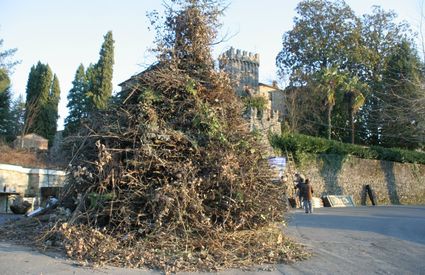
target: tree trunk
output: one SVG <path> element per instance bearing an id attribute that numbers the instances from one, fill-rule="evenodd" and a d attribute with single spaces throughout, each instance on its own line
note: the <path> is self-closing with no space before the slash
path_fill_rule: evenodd
<path id="1" fill-rule="evenodd" d="M 331 117 L 333 106 L 329 106 L 328 111 L 328 140 L 332 139 L 331 138 L 332 126 L 331 120 Z"/>
<path id="2" fill-rule="evenodd" d="M 351 133 L 351 143 L 354 144 L 355 142 L 355 132 L 354 117 L 354 113 L 352 109 L 350 113 L 350 117 Z"/>
<path id="3" fill-rule="evenodd" d="M 355 132 L 354 121 L 354 110 L 353 106 L 354 102 L 354 94 L 351 92 L 346 95 L 350 98 L 348 98 L 348 110 L 349 120 L 351 128 L 351 143 L 354 144 L 354 136 Z"/>

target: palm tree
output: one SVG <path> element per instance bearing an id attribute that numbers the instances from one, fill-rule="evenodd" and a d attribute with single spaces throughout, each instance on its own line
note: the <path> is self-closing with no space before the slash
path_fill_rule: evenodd
<path id="1" fill-rule="evenodd" d="M 349 120 L 351 128 L 351 143 L 353 144 L 355 143 L 354 139 L 355 135 L 355 127 L 354 116 L 365 103 L 365 98 L 362 92 L 367 88 L 367 85 L 359 81 L 358 77 L 353 77 L 349 78 L 348 75 L 345 79 L 344 88 L 345 92 L 344 97 L 348 104 L 348 108 Z"/>
<path id="2" fill-rule="evenodd" d="M 336 99 L 336 91 L 340 85 L 344 82 L 344 75 L 340 74 L 337 67 L 330 67 L 332 68 L 327 68 L 321 71 L 319 75 L 319 84 L 318 88 L 322 91 L 326 93 L 326 97 L 327 115 L 327 127 L 328 127 L 327 131 L 328 139 L 331 140 L 332 128 L 332 111 L 335 105 Z"/>

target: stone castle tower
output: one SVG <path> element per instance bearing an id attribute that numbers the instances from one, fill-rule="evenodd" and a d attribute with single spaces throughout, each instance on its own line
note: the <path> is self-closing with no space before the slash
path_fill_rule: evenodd
<path id="1" fill-rule="evenodd" d="M 237 49 L 231 48 L 228 50 L 219 57 L 219 68 L 224 71 L 228 73 L 234 82 L 235 88 L 237 95 L 243 97 L 248 95 L 247 90 L 256 92 L 259 88 L 259 55 Z"/>
<path id="2" fill-rule="evenodd" d="M 267 139 L 267 137 L 270 132 L 280 134 L 281 132 L 281 126 L 279 120 L 280 112 L 272 109 L 272 102 L 273 96 L 268 92 L 261 92 L 259 80 L 259 55 L 237 49 L 231 48 L 219 56 L 219 69 L 228 73 L 233 83 L 237 95 L 241 97 L 245 97 L 249 96 L 253 97 L 257 96 L 261 96 L 265 98 L 267 103 L 264 111 L 260 112 L 254 108 L 248 109 L 247 118 L 250 124 L 251 131 L 258 131 L 264 134 L 264 138 Z"/>

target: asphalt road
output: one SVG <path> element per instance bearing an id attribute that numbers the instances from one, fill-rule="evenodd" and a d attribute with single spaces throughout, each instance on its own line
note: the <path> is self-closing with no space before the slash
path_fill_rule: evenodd
<path id="1" fill-rule="evenodd" d="M 309 215 L 298 211 L 293 217 L 286 231 L 301 242 L 306 244 L 313 252 L 314 256 L 307 261 L 287 266 L 279 266 L 278 270 L 283 274 L 425 274 L 425 206 L 379 206 L 377 207 L 336 208 L 327 208 L 317 209 L 315 214 Z"/>
<path id="2" fill-rule="evenodd" d="M 315 214 L 306 214 L 301 210 L 292 211 L 289 218 L 289 223 L 285 231 L 299 242 L 303 243 L 313 252 L 313 256 L 308 260 L 289 265 L 277 265 L 273 271 L 255 271 L 227 270 L 218 274 L 266 274 L 270 275 L 279 274 L 425 274 L 425 206 L 380 206 L 373 207 L 339 208 L 326 208 L 316 209 Z M 41 254 L 29 248 L 18 246 L 8 243 L 0 242 L 0 274 L 136 274 L 160 274 L 159 272 L 114 268 L 93 270 L 76 266 L 71 261 L 58 257 Z"/>

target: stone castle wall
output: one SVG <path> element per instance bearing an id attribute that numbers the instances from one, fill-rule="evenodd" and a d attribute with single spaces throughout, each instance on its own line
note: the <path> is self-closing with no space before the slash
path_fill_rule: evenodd
<path id="1" fill-rule="evenodd" d="M 402 204 L 425 205 L 425 165 L 416 164 L 364 159 L 360 159 L 352 156 L 328 155 L 310 155 L 309 160 L 303 161 L 302 167 L 299 167 L 299 171 L 312 181 L 315 196 L 320 197 L 326 195 L 352 195 L 357 205 L 367 204 L 371 203 L 366 195 L 364 185 L 369 184 L 375 193 L 378 204 Z"/>
<path id="2" fill-rule="evenodd" d="M 254 108 L 251 109 L 250 122 L 250 130 L 253 131 L 263 131 L 268 134 L 269 133 L 273 133 L 279 135 L 281 134 L 281 125 L 279 119 L 279 113 L 276 111 L 267 112 L 263 113 L 260 113 Z"/>

